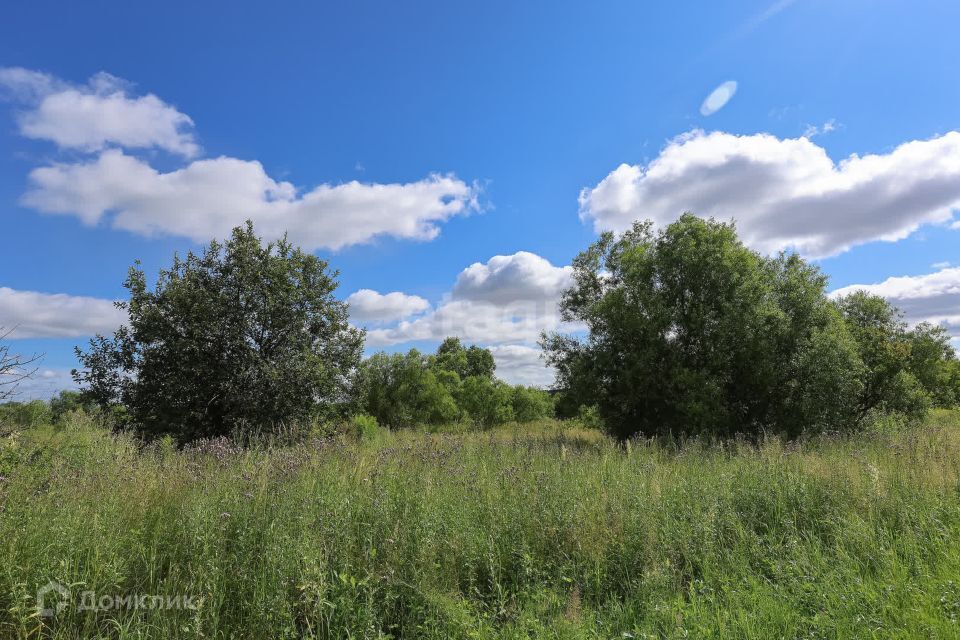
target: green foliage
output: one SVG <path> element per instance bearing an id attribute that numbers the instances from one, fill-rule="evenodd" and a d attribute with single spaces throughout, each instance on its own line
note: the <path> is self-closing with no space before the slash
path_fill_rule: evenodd
<path id="1" fill-rule="evenodd" d="M 456 373 L 461 380 L 471 376 L 476 376 L 492 378 L 495 370 L 495 362 L 491 351 L 473 344 L 468 348 L 463 347 L 459 338 L 453 337 L 448 337 L 439 346 L 436 353 L 431 359 L 431 367 L 437 370 Z"/>
<path id="2" fill-rule="evenodd" d="M 603 429 L 603 423 L 596 405 L 580 405 L 576 418 L 577 422 L 583 427 L 589 429 Z"/>
<path id="3" fill-rule="evenodd" d="M 945 382 L 946 388 L 943 394 L 944 402 L 944 406 L 956 407 L 960 406 L 960 360 L 955 359 L 948 362 L 945 367 Z"/>
<path id="4" fill-rule="evenodd" d="M 378 438 L 383 432 L 376 419 L 372 416 L 364 414 L 359 414 L 350 417 L 348 426 L 350 434 L 354 437 L 360 440 L 370 441 Z"/>
<path id="5" fill-rule="evenodd" d="M 518 422 L 525 423 L 552 416 L 554 412 L 553 398 L 547 392 L 538 388 L 518 385 L 513 388 L 511 402 L 513 413 L 513 419 Z"/>
<path id="6" fill-rule="evenodd" d="M 129 326 L 117 330 L 112 338 L 96 337 L 87 352 L 76 350 L 84 369 L 74 374 L 87 396 L 106 408 L 119 404 L 126 407 L 132 425 L 149 437 L 168 433 L 183 441 L 286 424 L 339 415 L 347 401 L 348 377 L 359 361 L 364 335 L 348 325 L 347 306 L 334 297 L 337 274 L 323 261 L 294 247 L 285 239 L 263 245 L 250 224 L 235 230 L 225 245 L 214 241 L 199 255 L 190 252 L 184 260 L 175 256 L 171 268 L 162 270 L 152 292 L 139 265 L 131 268 L 126 284 L 131 299 L 119 305 L 129 313 Z"/>
<path id="7" fill-rule="evenodd" d="M 59 394 L 50 399 L 49 403 L 50 417 L 55 424 L 60 422 L 69 414 L 74 411 L 83 411 L 89 413 L 96 411 L 96 404 L 85 398 L 83 394 L 77 391 L 69 390 L 61 390 Z"/>
<path id="8" fill-rule="evenodd" d="M 950 344 L 950 335 L 943 326 L 921 323 L 906 333 L 906 339 L 911 347 L 907 366 L 909 370 L 928 394 L 934 406 L 948 408 L 956 406 L 960 398 L 957 394 L 960 389 L 956 384 L 957 366 L 956 354 Z"/>
<path id="9" fill-rule="evenodd" d="M 418 424 L 436 424 L 458 420 L 459 412 L 450 387 L 459 384 L 458 378 L 446 376 L 439 376 L 428 364 L 428 359 L 415 349 L 411 349 L 407 354 L 394 354 L 378 353 L 363 361 L 359 366 L 354 393 L 360 410 L 376 418 L 379 423 L 394 429 L 414 426 Z"/>
<path id="10" fill-rule="evenodd" d="M 483 429 L 511 421 L 529 422 L 553 415 L 553 401 L 546 392 L 532 387 L 512 387 L 494 377 L 495 364 L 491 351 L 478 346 L 464 347 L 458 338 L 446 338 L 433 355 L 425 356 L 414 348 L 405 354 L 377 353 L 361 363 L 355 380 L 354 393 L 355 409 L 375 417 L 379 423 L 394 428 L 447 425 L 455 421 L 464 420 Z"/>
<path id="11" fill-rule="evenodd" d="M 835 306 L 825 297 L 826 276 L 794 254 L 767 258 L 747 249 L 738 239 L 733 226 L 687 214 L 656 234 L 651 223 L 638 223 L 619 238 L 608 232 L 574 260 L 574 285 L 564 296 L 561 309 L 565 319 L 586 324 L 589 334 L 585 340 L 558 334 L 544 336 L 542 343 L 550 363 L 556 367 L 567 405 L 595 405 L 607 428 L 617 437 L 696 434 L 726 438 L 741 433 L 756 437 L 770 430 L 788 435 L 844 429 L 853 423 L 850 399 L 859 395 L 862 382 L 857 348 Z"/>
<path id="12" fill-rule="evenodd" d="M 896 412 L 912 418 L 920 418 L 934 403 L 944 406 L 952 406 L 956 401 L 950 383 L 950 374 L 953 351 L 949 344 L 949 337 L 944 329 L 923 323 L 910 331 L 902 320 L 900 312 L 882 297 L 856 292 L 837 301 L 849 329 L 858 347 L 859 355 L 864 364 L 862 379 L 862 392 L 858 397 L 856 420 L 862 421 L 871 414 Z"/>
<path id="13" fill-rule="evenodd" d="M 577 417 L 582 404 L 580 403 L 588 399 L 578 397 L 576 393 L 568 389 L 560 389 L 553 392 L 553 397 L 555 416 L 559 419 L 571 419 Z"/>
<path id="14" fill-rule="evenodd" d="M 8 402 L 0 404 L 0 427 L 24 429 L 48 424 L 51 420 L 51 413 L 49 405 L 41 399 L 25 402 Z"/>
<path id="15" fill-rule="evenodd" d="M 463 381 L 459 394 L 459 405 L 474 424 L 481 428 L 487 428 L 514 420 L 515 416 L 512 402 L 514 390 L 504 382 L 484 376 L 470 376 Z"/>
<path id="16" fill-rule="evenodd" d="M 477 433 L 432 435 L 407 430 L 325 447 L 243 447 L 224 439 L 178 448 L 160 439 L 147 447 L 126 433 L 114 435 L 71 417 L 64 429 L 36 429 L 0 439 L 0 638 L 153 640 L 171 638 L 329 639 L 348 638 L 555 638 L 591 640 L 613 638 L 955 638 L 960 617 L 960 413 L 934 412 L 925 423 L 891 433 L 812 438 L 788 446 L 773 438 L 754 445 L 732 440 L 721 449 L 694 442 L 666 447 L 647 440 L 622 447 L 598 434 L 538 423 Z M 79 610 L 84 591 L 125 599 L 145 595 L 193 597 L 196 609 L 122 606 L 111 610 Z M 49 619 L 37 616 L 36 590 L 53 579 L 73 588 L 73 606 Z"/>

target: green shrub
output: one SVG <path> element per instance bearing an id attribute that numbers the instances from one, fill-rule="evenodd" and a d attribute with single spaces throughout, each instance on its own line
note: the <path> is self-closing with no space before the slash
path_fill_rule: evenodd
<path id="1" fill-rule="evenodd" d="M 384 431 L 373 416 L 362 414 L 351 416 L 349 423 L 349 431 L 351 435 L 359 440 L 369 441 L 377 439 Z"/>
<path id="2" fill-rule="evenodd" d="M 9 402 L 0 404 L 0 425 L 4 425 L 8 428 L 14 428 L 25 429 L 45 425 L 51 423 L 51 414 L 49 405 L 41 399 L 25 402 Z"/>
<path id="3" fill-rule="evenodd" d="M 461 407 L 475 425 L 481 428 L 487 428 L 511 421 L 515 419 L 512 403 L 513 395 L 513 389 L 504 382 L 483 376 L 471 376 L 464 380 L 460 391 L 459 402 Z"/>
<path id="4" fill-rule="evenodd" d="M 49 401 L 49 405 L 51 418 L 54 423 L 58 423 L 64 420 L 72 411 L 82 411 L 88 413 L 95 413 L 98 408 L 96 404 L 85 398 L 81 392 L 70 390 L 62 390 Z"/>
<path id="5" fill-rule="evenodd" d="M 446 338 L 434 354 L 427 356 L 415 349 L 405 353 L 376 353 L 361 363 L 355 376 L 353 392 L 355 410 L 372 415 L 382 424 L 394 428 L 421 426 L 434 427 L 462 420 L 484 428 L 512 421 L 528 422 L 549 416 L 553 413 L 553 400 L 547 392 L 531 387 L 512 387 L 494 377 L 495 365 L 491 351 L 476 346 L 464 347 L 457 338 Z"/>
<path id="6" fill-rule="evenodd" d="M 513 388 L 511 403 L 513 414 L 513 419 L 520 423 L 528 422 L 552 416 L 554 411 L 553 399 L 546 391 L 533 387 L 518 385 Z"/>
<path id="7" fill-rule="evenodd" d="M 393 428 L 412 427 L 421 424 L 438 424 L 458 420 L 460 412 L 452 393 L 460 383 L 455 373 L 441 373 L 441 379 L 429 365 L 428 359 L 414 348 L 407 353 L 386 354 L 381 351 L 360 363 L 353 390 L 357 409 L 376 418 L 380 424 Z"/>
<path id="8" fill-rule="evenodd" d="M 579 424 L 584 428 L 589 429 L 603 429 L 603 423 L 596 405 L 580 405 L 576 419 Z"/>
<path id="9" fill-rule="evenodd" d="M 857 399 L 856 421 L 863 423 L 870 416 L 877 413 L 901 413 L 910 418 L 923 417 L 932 405 L 951 406 L 954 401 L 950 381 L 950 371 L 954 353 L 949 344 L 949 336 L 945 329 L 922 323 L 911 330 L 903 320 L 901 312 L 882 297 L 859 291 L 837 300 L 846 324 L 856 343 L 860 358 L 864 365 L 861 375 L 862 390 Z"/>

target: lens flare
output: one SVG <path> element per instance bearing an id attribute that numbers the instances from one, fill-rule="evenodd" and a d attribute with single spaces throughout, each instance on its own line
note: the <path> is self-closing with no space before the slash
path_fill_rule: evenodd
<path id="1" fill-rule="evenodd" d="M 724 107 L 734 95 L 737 90 L 737 82 L 731 80 L 723 83 L 711 92 L 704 101 L 700 108 L 700 113 L 704 116 L 709 116 L 715 113 Z"/>

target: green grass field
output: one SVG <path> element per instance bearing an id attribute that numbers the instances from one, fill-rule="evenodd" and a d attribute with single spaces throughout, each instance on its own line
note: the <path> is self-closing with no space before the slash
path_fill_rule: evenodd
<path id="1" fill-rule="evenodd" d="M 0 444 L 0 638 L 542 638 L 960 638 L 960 414 L 940 412 L 920 426 L 842 439 L 819 439 L 799 445 L 781 444 L 671 447 L 640 442 L 623 449 L 596 434 L 551 423 L 472 434 L 394 433 L 364 442 L 317 440 L 302 446 L 263 446 L 242 450 L 226 443 L 181 451 L 160 444 L 141 449 L 130 439 L 108 435 L 79 417 L 58 430 L 47 428 L 6 436 Z M 70 605 L 52 617 L 39 616 L 36 591 L 53 579 L 71 590 Z M 153 607 L 139 596 L 190 597 L 189 607 Z M 100 610 L 84 608 L 84 591 L 114 602 Z"/>

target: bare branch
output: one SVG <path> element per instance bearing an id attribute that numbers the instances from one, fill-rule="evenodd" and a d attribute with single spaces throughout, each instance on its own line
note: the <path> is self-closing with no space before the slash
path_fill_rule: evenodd
<path id="1" fill-rule="evenodd" d="M 37 372 L 37 367 L 33 366 L 42 358 L 44 354 L 35 354 L 31 356 L 25 356 L 21 354 L 11 353 L 7 339 L 13 332 L 15 327 L 8 330 L 0 326 L 0 402 L 7 400 L 15 396 L 19 383 L 32 377 Z"/>

